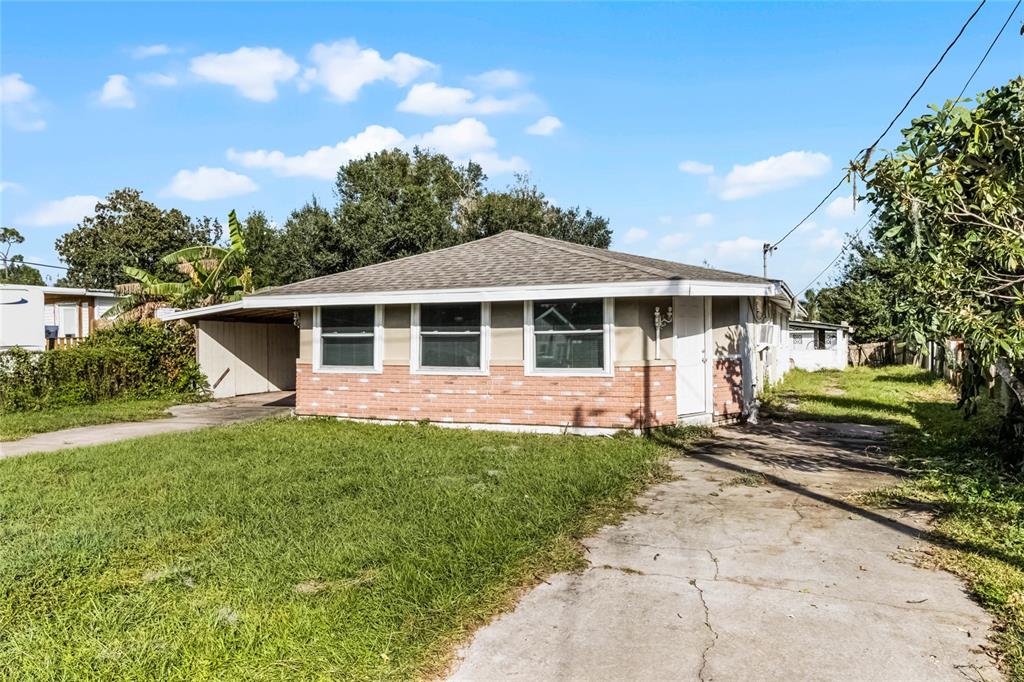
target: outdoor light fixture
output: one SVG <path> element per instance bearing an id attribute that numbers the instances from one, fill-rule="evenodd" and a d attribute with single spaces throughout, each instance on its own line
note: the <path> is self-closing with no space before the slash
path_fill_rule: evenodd
<path id="1" fill-rule="evenodd" d="M 673 318 L 673 314 L 672 307 L 668 305 L 666 314 L 662 316 L 659 305 L 654 307 L 654 321 L 656 341 L 655 350 L 655 359 L 660 361 L 660 347 L 661 329 L 672 322 Z"/>

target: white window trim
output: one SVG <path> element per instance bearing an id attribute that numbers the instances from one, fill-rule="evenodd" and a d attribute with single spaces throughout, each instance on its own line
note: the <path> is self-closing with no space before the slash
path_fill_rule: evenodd
<path id="1" fill-rule="evenodd" d="M 614 376 L 615 360 L 613 356 L 614 344 L 614 298 L 604 297 L 603 301 L 604 367 L 590 369 L 568 368 L 537 368 L 535 364 L 535 341 L 533 317 L 533 300 L 524 301 L 524 374 L 530 376 Z M 542 299 L 546 300 L 574 300 L 572 299 Z"/>
<path id="2" fill-rule="evenodd" d="M 321 324 L 322 308 L 318 306 L 313 309 L 313 371 L 319 373 L 344 373 L 367 374 L 378 374 L 383 372 L 383 304 L 374 305 L 373 366 L 338 366 L 322 364 L 322 329 Z M 344 306 L 326 306 L 330 307 L 346 307 Z"/>
<path id="3" fill-rule="evenodd" d="M 457 375 L 486 376 L 490 374 L 490 360 L 491 338 L 490 315 L 491 307 L 489 302 L 480 302 L 481 312 L 480 341 L 480 366 L 472 368 L 448 367 L 421 367 L 421 348 L 420 325 L 421 303 L 412 304 L 410 331 L 410 370 L 413 374 L 434 375 Z"/>

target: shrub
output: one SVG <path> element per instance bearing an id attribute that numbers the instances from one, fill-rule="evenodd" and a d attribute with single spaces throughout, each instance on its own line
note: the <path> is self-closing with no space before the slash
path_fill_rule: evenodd
<path id="1" fill-rule="evenodd" d="M 185 323 L 169 324 L 149 320 L 120 322 L 96 331 L 76 347 L 33 353 L 17 348 L 0 353 L 0 410 L 9 411 L 37 409 L 72 404 L 92 403 L 115 398 L 152 397 L 174 394 L 187 399 L 202 395 L 206 382 L 196 360 L 194 331 Z"/>

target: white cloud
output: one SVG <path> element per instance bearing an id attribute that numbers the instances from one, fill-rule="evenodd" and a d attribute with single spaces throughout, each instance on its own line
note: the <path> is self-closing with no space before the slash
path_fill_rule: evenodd
<path id="1" fill-rule="evenodd" d="M 711 213 L 707 212 L 704 212 L 693 215 L 692 218 L 695 226 L 700 227 L 708 227 L 714 224 L 715 220 L 715 216 Z"/>
<path id="2" fill-rule="evenodd" d="M 633 244 L 644 240 L 648 238 L 649 234 L 648 230 L 636 227 L 632 227 L 627 230 L 622 239 L 623 244 Z"/>
<path id="3" fill-rule="evenodd" d="M 836 228 L 826 228 L 811 242 L 812 249 L 816 251 L 828 249 L 833 250 L 839 249 L 843 244 L 844 240 Z"/>
<path id="4" fill-rule="evenodd" d="M 802 233 L 812 232 L 817 229 L 818 225 L 815 221 L 811 220 L 807 220 L 798 228 L 797 232 Z"/>
<path id="5" fill-rule="evenodd" d="M 20 218 L 19 222 L 25 225 L 35 227 L 65 226 L 78 223 L 84 217 L 94 215 L 95 205 L 101 200 L 97 197 L 90 195 L 75 195 L 58 200 L 46 202 L 29 214 Z"/>
<path id="6" fill-rule="evenodd" d="M 528 80 L 526 76 L 516 71 L 508 69 L 498 69 L 485 72 L 469 78 L 469 82 L 480 88 L 489 90 L 510 89 L 520 89 L 526 86 Z"/>
<path id="7" fill-rule="evenodd" d="M 178 77 L 172 74 L 160 73 L 141 73 L 136 79 L 147 85 L 162 87 L 171 87 L 178 84 Z"/>
<path id="8" fill-rule="evenodd" d="M 686 160 L 678 163 L 678 168 L 682 173 L 697 175 L 708 175 L 714 172 L 714 166 L 712 165 L 692 160 Z"/>
<path id="9" fill-rule="evenodd" d="M 719 199 L 732 200 L 751 197 L 796 186 L 805 180 L 823 175 L 831 168 L 831 161 L 825 154 L 803 151 L 792 151 L 747 165 L 734 165 L 730 172 L 722 180 L 715 183 Z"/>
<path id="10" fill-rule="evenodd" d="M 529 164 L 520 157 L 501 158 L 494 150 L 498 142 L 489 134 L 485 124 L 475 118 L 465 118 L 453 124 L 436 126 L 428 132 L 407 137 L 394 128 L 372 125 L 336 145 L 317 148 L 295 156 L 288 156 L 284 152 L 263 150 L 245 151 L 227 150 L 229 160 L 249 168 L 268 169 L 279 175 L 310 177 L 327 180 L 333 179 L 339 167 L 352 159 L 383 150 L 393 148 L 410 149 L 416 145 L 447 155 L 457 162 L 476 161 L 489 173 L 496 174 L 527 170 Z"/>
<path id="11" fill-rule="evenodd" d="M 673 219 L 671 215 L 662 215 L 657 218 L 658 223 L 664 225 L 668 225 L 672 223 Z"/>
<path id="12" fill-rule="evenodd" d="M 338 102 L 350 102 L 355 100 L 364 86 L 380 80 L 388 80 L 400 87 L 404 87 L 426 72 L 436 68 L 430 61 L 405 53 L 397 53 L 389 59 L 384 59 L 376 50 L 360 47 L 354 39 L 348 39 L 328 44 L 318 43 L 311 49 L 309 57 L 315 66 L 306 69 L 303 75 L 303 86 L 308 88 L 312 84 L 321 84 Z"/>
<path id="13" fill-rule="evenodd" d="M 533 101 L 533 96 L 526 94 L 513 95 L 507 98 L 500 98 L 488 95 L 478 97 L 469 89 L 443 86 L 432 82 L 414 85 L 407 94 L 404 100 L 398 104 L 397 110 L 402 112 L 436 116 L 453 115 L 487 115 L 517 111 Z"/>
<path id="14" fill-rule="evenodd" d="M 287 156 L 281 151 L 260 150 L 241 152 L 229 148 L 227 155 L 230 160 L 246 167 L 268 169 L 279 175 L 312 177 L 327 180 L 333 179 L 336 175 L 339 167 L 350 160 L 363 157 L 368 154 L 403 145 L 405 136 L 393 128 L 371 125 L 359 133 L 333 146 L 324 146 L 296 156 Z"/>
<path id="15" fill-rule="evenodd" d="M 660 252 L 669 252 L 667 253 L 677 252 L 683 246 L 689 242 L 692 238 L 691 234 L 679 232 L 663 236 L 658 241 L 658 248 Z"/>
<path id="16" fill-rule="evenodd" d="M 17 190 L 21 189 L 21 185 L 12 181 L 8 181 L 0 180 L 0 192 L 11 190 Z"/>
<path id="17" fill-rule="evenodd" d="M 291 79 L 299 72 L 299 65 L 294 59 L 279 49 L 263 47 L 242 47 L 231 53 L 208 53 L 192 59 L 190 63 L 190 71 L 201 79 L 211 82 L 232 86 L 244 97 L 262 102 L 273 101 L 277 96 L 277 84 Z"/>
<path id="18" fill-rule="evenodd" d="M 4 123 L 17 130 L 28 132 L 36 132 L 45 129 L 46 123 L 39 115 L 38 91 L 34 86 L 25 81 L 20 73 L 13 73 L 0 76 L 0 103 L 2 110 Z"/>
<path id="19" fill-rule="evenodd" d="M 258 187 L 249 177 L 221 168 L 211 168 L 202 166 L 195 170 L 180 170 L 172 179 L 171 184 L 162 191 L 162 195 L 200 201 L 227 198 L 257 191 Z"/>
<path id="20" fill-rule="evenodd" d="M 735 239 L 719 241 L 714 246 L 714 252 L 717 257 L 722 258 L 741 258 L 754 253 L 761 253 L 763 245 L 763 240 L 753 238 L 746 236 L 741 236 Z"/>
<path id="21" fill-rule="evenodd" d="M 851 195 L 838 197 L 829 203 L 825 210 L 827 216 L 836 219 L 843 219 L 855 216 L 855 206 L 852 194 Z"/>
<path id="22" fill-rule="evenodd" d="M 130 87 L 128 78 L 120 74 L 115 74 L 108 77 L 99 95 L 99 101 L 104 106 L 116 108 L 135 108 L 135 99 Z"/>
<path id="23" fill-rule="evenodd" d="M 143 45 L 135 47 L 131 51 L 131 56 L 136 59 L 143 59 L 156 56 L 166 55 L 170 53 L 170 48 L 165 44 L 156 44 L 152 45 Z"/>
<path id="24" fill-rule="evenodd" d="M 526 128 L 525 132 L 532 135 L 549 136 L 559 129 L 563 127 L 562 122 L 557 117 L 548 115 L 543 117 L 530 126 Z"/>

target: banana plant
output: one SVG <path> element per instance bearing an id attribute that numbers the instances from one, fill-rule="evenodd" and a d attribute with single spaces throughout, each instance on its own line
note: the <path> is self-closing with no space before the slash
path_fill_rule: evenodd
<path id="1" fill-rule="evenodd" d="M 123 268 L 126 275 L 134 281 L 119 286 L 118 291 L 125 297 L 104 316 L 110 318 L 124 316 L 131 318 L 152 317 L 157 308 L 166 305 L 183 309 L 213 305 L 237 300 L 253 290 L 253 276 L 247 261 L 243 230 L 233 209 L 228 216 L 229 243 L 226 247 L 214 245 L 198 245 L 178 250 L 163 257 L 160 262 L 173 266 L 185 277 L 185 281 L 164 281 L 138 268 L 127 266 Z"/>

